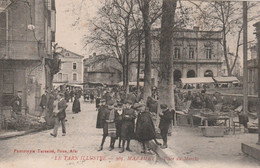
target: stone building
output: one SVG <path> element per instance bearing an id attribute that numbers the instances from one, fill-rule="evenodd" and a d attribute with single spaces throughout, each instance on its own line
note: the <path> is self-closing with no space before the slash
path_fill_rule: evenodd
<path id="1" fill-rule="evenodd" d="M 0 106 L 6 106 L 10 105 L 9 102 L 18 92 L 22 94 L 22 112 L 25 113 L 26 111 L 32 113 L 39 110 L 40 97 L 45 88 L 52 86 L 53 71 L 56 59 L 53 59 L 52 44 L 55 40 L 56 22 L 56 17 L 55 0 L 36 0 L 14 1 L 5 0 L 1 1 L 0 20 Z"/>
<path id="2" fill-rule="evenodd" d="M 174 65 L 174 81 L 175 83 L 180 81 L 180 78 L 199 77 L 217 76 L 221 76 L 221 71 L 223 51 L 220 42 L 222 35 L 221 31 L 200 31 L 198 27 L 194 27 L 194 30 L 181 29 L 183 30 L 175 30 L 174 41 L 173 53 Z M 157 87 L 159 80 L 159 72 L 160 54 L 160 50 L 159 39 L 160 29 L 155 29 L 157 30 L 153 30 L 152 43 L 152 84 Z M 130 55 L 130 81 L 136 81 L 137 68 L 138 48 L 140 47 L 133 46 L 138 43 L 135 41 L 131 43 L 131 47 L 133 51 Z M 140 77 L 143 77 L 144 65 L 144 41 L 142 43 L 141 52 Z"/>
<path id="3" fill-rule="evenodd" d="M 59 54 L 59 58 L 61 62 L 60 69 L 58 73 L 54 75 L 53 84 L 53 85 L 58 86 L 65 84 L 74 85 L 81 85 L 83 82 L 83 60 L 84 56 L 82 56 L 73 52 L 63 48 L 61 53 Z"/>
<path id="4" fill-rule="evenodd" d="M 112 84 L 116 84 L 122 81 L 122 67 L 120 63 L 115 59 L 117 58 L 109 57 L 108 57 L 104 55 L 96 55 L 96 53 L 94 53 L 93 56 L 89 56 L 88 58 L 84 59 L 84 83 L 92 82 L 95 83 Z"/>

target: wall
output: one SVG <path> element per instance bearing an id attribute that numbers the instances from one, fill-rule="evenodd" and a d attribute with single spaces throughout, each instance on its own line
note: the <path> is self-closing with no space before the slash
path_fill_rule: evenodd
<path id="1" fill-rule="evenodd" d="M 65 57 L 61 56 L 60 58 L 62 63 L 60 71 L 56 74 L 54 76 L 54 82 L 60 82 L 77 83 L 83 83 L 83 65 L 82 58 L 76 57 Z M 64 78 L 63 76 L 63 80 L 61 81 L 58 80 L 58 74 L 61 73 L 64 75 L 68 75 L 68 80 L 64 80 Z M 73 81 L 73 73 L 77 73 L 77 81 Z M 75 71 L 73 68 L 73 63 L 75 63 L 77 64 L 77 68 Z"/>
<path id="2" fill-rule="evenodd" d="M 2 61 L 0 64 L 0 96 L 2 100 L 0 104 L 4 105 L 8 105 L 11 99 L 18 91 L 22 91 L 22 106 L 24 110 L 27 109 L 30 113 L 34 113 L 39 111 L 39 105 L 40 101 L 41 91 L 45 86 L 46 83 L 44 67 L 40 61 Z M 10 73 L 14 75 L 4 76 Z M 4 83 L 8 83 L 5 87 Z M 3 82 L 7 80 L 9 82 Z"/>

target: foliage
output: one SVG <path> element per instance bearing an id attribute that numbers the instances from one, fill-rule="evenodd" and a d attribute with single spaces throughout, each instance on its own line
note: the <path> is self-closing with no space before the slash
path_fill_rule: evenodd
<path id="1" fill-rule="evenodd" d="M 17 117 L 12 119 L 8 125 L 8 129 L 11 129 L 20 131 L 24 131 L 32 129 L 36 129 L 45 128 L 46 126 L 46 124 L 43 124 L 37 121 L 32 119 L 25 115 L 17 115 Z"/>

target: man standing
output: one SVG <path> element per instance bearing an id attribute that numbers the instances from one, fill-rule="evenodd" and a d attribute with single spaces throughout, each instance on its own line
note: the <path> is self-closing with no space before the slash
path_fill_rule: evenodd
<path id="1" fill-rule="evenodd" d="M 172 111 L 167 108 L 169 107 L 165 104 L 161 104 L 160 107 L 162 110 L 162 111 L 160 114 L 159 112 L 160 120 L 159 126 L 161 135 L 163 140 L 163 144 L 161 148 L 164 149 L 168 147 L 167 144 L 167 136 L 169 127 L 171 123 L 172 118 L 173 114 L 172 116 Z"/>
<path id="2" fill-rule="evenodd" d="M 62 128 L 62 134 L 63 132 L 62 136 L 65 136 L 66 135 L 66 131 L 65 124 L 66 113 L 65 111 L 68 105 L 67 106 L 66 102 L 63 97 L 65 96 L 61 93 L 59 93 L 57 97 L 57 99 L 54 103 L 54 112 L 55 124 L 54 128 L 53 133 L 49 134 L 54 137 L 58 136 L 57 135 L 58 127 L 59 127 L 59 123 L 61 122 Z"/>
<path id="3" fill-rule="evenodd" d="M 48 95 L 47 98 L 48 96 L 47 109 L 46 118 L 46 122 L 48 126 L 53 126 L 54 124 L 54 118 L 52 116 L 53 114 L 55 97 L 54 99 L 54 93 L 52 90 L 51 93 L 50 91 Z"/>
<path id="4" fill-rule="evenodd" d="M 73 88 L 71 88 L 71 90 L 69 94 L 71 101 L 72 102 L 73 102 L 74 92 Z"/>
<path id="5" fill-rule="evenodd" d="M 12 107 L 13 112 L 15 112 L 15 114 L 21 114 L 22 99 L 22 92 L 20 91 L 18 91 L 16 95 L 17 96 L 13 96 L 15 97 L 11 99 L 10 104 Z"/>
<path id="6" fill-rule="evenodd" d="M 43 116 L 45 117 L 46 116 L 47 104 L 47 97 L 48 91 L 46 87 L 45 93 L 41 96 L 41 99 L 40 103 L 41 111 L 40 116 L 44 115 Z"/>
<path id="7" fill-rule="evenodd" d="M 135 123 L 136 115 L 135 111 L 131 107 L 133 103 L 132 101 L 128 99 L 126 102 L 126 108 L 123 109 L 122 120 L 121 134 L 121 138 L 123 141 L 122 148 L 120 152 L 120 153 L 124 153 L 125 141 L 127 141 L 127 145 L 126 150 L 130 152 L 132 152 L 132 150 L 130 148 L 130 141 L 132 137 L 133 139 L 134 131 L 134 127 Z"/>

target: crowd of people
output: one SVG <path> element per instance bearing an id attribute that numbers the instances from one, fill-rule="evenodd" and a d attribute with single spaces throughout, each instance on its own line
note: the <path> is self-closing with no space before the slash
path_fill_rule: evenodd
<path id="1" fill-rule="evenodd" d="M 101 95 L 101 99 L 99 104 L 97 104 L 98 113 L 97 120 L 96 128 L 103 128 L 103 135 L 102 139 L 101 144 L 98 150 L 99 151 L 103 150 L 103 146 L 107 136 L 111 137 L 110 142 L 109 151 L 113 150 L 115 146 L 116 139 L 118 139 L 118 147 L 121 147 L 120 154 L 126 150 L 131 152 L 130 143 L 131 140 L 134 139 L 142 143 L 143 148 L 142 153 L 146 153 L 147 151 L 146 145 L 149 140 L 154 140 L 156 144 L 161 145 L 161 148 L 167 148 L 167 136 L 169 127 L 172 122 L 171 121 L 173 117 L 173 112 L 166 104 L 162 104 L 160 107 L 163 111 L 159 114 L 160 118 L 160 123 L 159 125 L 161 136 L 163 140 L 163 146 L 158 142 L 156 138 L 156 134 L 153 117 L 156 113 L 151 112 L 151 110 L 147 104 L 147 102 L 145 102 L 140 98 L 133 92 L 129 94 L 125 94 L 118 90 L 105 90 Z"/>
<path id="2" fill-rule="evenodd" d="M 96 88 L 85 92 L 80 89 L 70 89 L 68 88 L 64 91 L 53 90 L 53 91 L 46 90 L 41 99 L 40 106 L 42 110 L 40 115 L 44 115 L 47 121 L 52 122 L 54 126 L 52 136 L 56 137 L 59 125 L 60 123 L 62 127 L 62 135 L 65 136 L 66 132 L 65 124 L 66 120 L 66 112 L 67 104 L 69 101 L 73 102 L 72 107 L 72 112 L 75 114 L 81 112 L 81 108 L 79 99 L 83 94 L 84 98 L 88 94 L 90 103 L 96 102 L 96 110 L 98 111 L 97 118 L 96 128 L 100 128 L 103 129 L 103 134 L 100 147 L 99 147 L 98 151 L 102 151 L 107 136 L 111 137 L 109 149 L 110 151 L 114 149 L 116 140 L 118 139 L 118 145 L 121 149 L 120 152 L 128 151 L 132 151 L 130 147 L 130 143 L 132 139 L 139 141 L 143 147 L 142 153 L 147 152 L 146 145 L 148 141 L 152 140 L 163 148 L 167 148 L 167 138 L 168 130 L 175 116 L 175 111 L 165 104 L 160 105 L 161 112 L 159 113 L 160 121 L 159 125 L 160 135 L 164 144 L 160 144 L 155 137 L 158 137 L 155 130 L 155 119 L 157 115 L 158 101 L 157 103 L 159 91 L 155 88 L 152 89 L 152 96 L 147 98 L 146 103 L 142 98 L 142 91 L 138 92 L 133 89 L 128 94 L 122 89 L 117 87 L 113 88 L 103 87 L 98 87 Z M 183 92 L 179 90 L 175 90 L 175 110 L 184 110 L 183 104 L 190 102 L 190 109 L 210 109 L 213 113 L 215 110 L 215 105 L 218 104 L 218 95 L 214 94 L 210 96 L 206 93 L 206 89 L 204 89 L 199 92 Z"/>

